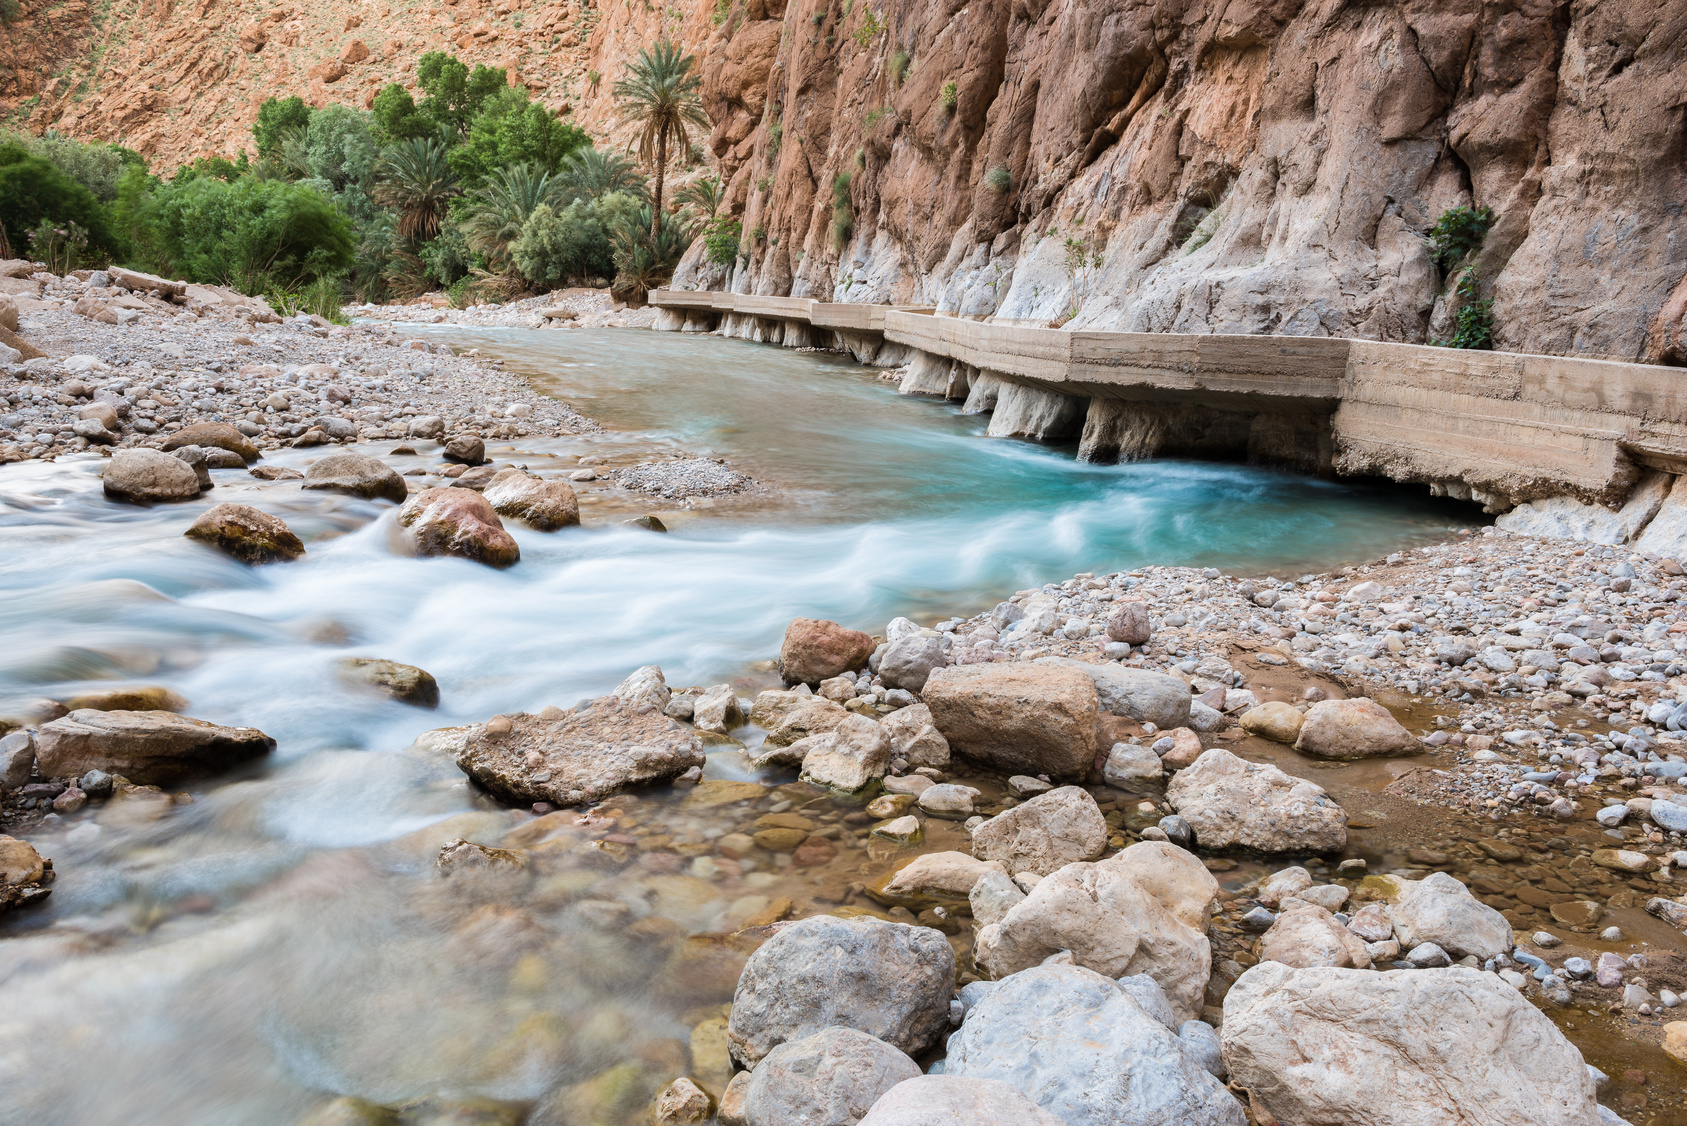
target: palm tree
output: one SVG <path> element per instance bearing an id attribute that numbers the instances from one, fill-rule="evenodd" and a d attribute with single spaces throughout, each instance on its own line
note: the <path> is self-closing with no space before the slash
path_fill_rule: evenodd
<path id="1" fill-rule="evenodd" d="M 399 234 L 409 240 L 428 240 L 438 235 L 450 199 L 458 193 L 457 179 L 446 160 L 447 146 L 443 140 L 431 137 L 418 137 L 397 142 L 386 149 L 376 167 L 378 182 L 372 194 L 376 202 L 396 209 L 400 213 Z"/>
<path id="2" fill-rule="evenodd" d="M 562 185 L 573 199 L 595 200 L 612 192 L 627 192 L 642 200 L 648 198 L 648 189 L 644 177 L 637 173 L 635 164 L 612 152 L 601 152 L 589 146 L 574 150 L 564 158 L 559 173 Z"/>
<path id="3" fill-rule="evenodd" d="M 496 170 L 472 196 L 473 206 L 464 228 L 469 246 L 485 256 L 489 264 L 503 270 L 508 267 L 508 245 L 520 235 L 522 227 L 537 208 L 555 201 L 561 187 L 557 178 L 533 164 L 519 164 Z"/>
<path id="4" fill-rule="evenodd" d="M 699 99 L 700 77 L 692 72 L 696 56 L 682 55 L 678 46 L 669 39 L 658 40 L 653 51 L 640 48 L 637 59 L 628 69 L 628 76 L 616 82 L 613 91 L 624 120 L 640 127 L 638 142 L 640 159 L 655 164 L 655 183 L 652 234 L 660 230 L 665 169 L 670 142 L 683 153 L 689 149 L 691 127 L 706 128 L 709 123 Z"/>
<path id="5" fill-rule="evenodd" d="M 710 176 L 699 179 L 675 194 L 675 202 L 692 205 L 705 220 L 714 218 L 724 200 L 724 189 L 719 177 Z"/>

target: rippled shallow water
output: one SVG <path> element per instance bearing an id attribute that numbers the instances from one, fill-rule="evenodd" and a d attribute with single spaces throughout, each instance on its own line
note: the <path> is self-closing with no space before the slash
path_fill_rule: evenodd
<path id="1" fill-rule="evenodd" d="M 422 730 L 602 693 L 638 664 L 660 663 L 674 684 L 715 683 L 774 653 L 786 621 L 800 613 L 878 630 L 893 613 L 965 611 L 1072 572 L 1162 563 L 1281 573 L 1367 558 L 1443 533 L 1466 513 L 1398 490 L 1342 486 L 1240 467 L 1176 462 L 1084 467 L 1067 450 L 983 438 L 984 422 L 939 403 L 902 399 L 871 371 L 837 359 L 727 341 L 638 332 L 476 333 L 474 341 L 610 426 L 642 432 L 494 447 L 500 461 L 662 446 L 717 453 L 778 489 L 758 511 L 694 515 L 665 537 L 607 522 L 548 536 L 513 526 L 524 560 L 508 572 L 405 554 L 388 505 L 258 483 L 238 471 L 214 472 L 219 487 L 196 503 L 139 510 L 103 500 L 97 459 L 0 468 L 0 704 L 131 683 L 165 684 L 192 702 L 191 715 L 264 729 L 280 743 L 270 762 L 190 789 L 191 802 L 134 797 L 51 822 L 34 838 L 61 873 L 48 903 L 8 918 L 0 958 L 0 1123 L 291 1123 L 335 1093 L 389 1101 L 486 1096 L 524 1106 L 577 1082 L 550 1120 L 641 1120 L 644 1087 L 691 1068 L 692 1030 L 729 996 L 736 963 L 726 940 L 707 939 L 783 896 L 812 911 L 891 860 L 848 848 L 826 866 L 798 874 L 769 854 L 719 865 L 712 841 L 810 793 L 793 787 L 709 810 L 665 791 L 605 804 L 621 815 L 540 844 L 533 875 L 511 882 L 436 878 L 430 862 L 455 835 L 494 844 L 527 819 L 473 795 L 453 766 L 405 749 Z M 287 519 L 310 549 L 300 564 L 249 570 L 180 537 L 199 511 L 220 500 L 253 503 Z M 353 654 L 420 664 L 441 682 L 442 707 L 427 713 L 348 690 L 333 678 L 334 661 Z M 620 834 L 625 858 L 580 850 L 577 836 Z M 822 801 L 802 807 L 823 829 L 847 812 Z M 273 460 L 302 466 L 315 451 L 285 451 Z"/>

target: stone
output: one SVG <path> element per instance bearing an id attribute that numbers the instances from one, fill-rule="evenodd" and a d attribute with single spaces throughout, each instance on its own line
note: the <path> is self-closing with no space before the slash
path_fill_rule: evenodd
<path id="1" fill-rule="evenodd" d="M 443 419 L 436 415 L 418 416 L 410 422 L 407 428 L 408 436 L 429 440 L 439 440 L 444 436 L 445 426 Z"/>
<path id="2" fill-rule="evenodd" d="M 820 697 L 807 697 L 799 701 L 796 706 L 782 712 L 769 727 L 764 746 L 792 746 L 805 739 L 831 732 L 848 717 L 854 714 L 833 702 Z M 756 723 L 753 711 L 751 720 Z"/>
<path id="3" fill-rule="evenodd" d="M 1006 874 L 986 873 L 975 884 L 969 896 L 969 905 L 976 924 L 981 928 L 1001 921 L 1013 907 L 1026 898 L 1026 893 Z"/>
<path id="4" fill-rule="evenodd" d="M 1171 747 L 1157 751 L 1161 766 L 1168 772 L 1186 768 L 1198 760 L 1204 749 L 1199 736 L 1190 728 L 1175 728 L 1165 733 L 1162 738 L 1171 740 Z M 1162 747 L 1162 740 L 1156 740 L 1154 747 Z M 1198 705 L 1200 701 L 1193 701 L 1191 705 Z"/>
<path id="5" fill-rule="evenodd" d="M 1102 775 L 1107 784 L 1122 788 L 1147 781 L 1156 781 L 1165 776 L 1160 757 L 1151 749 L 1126 743 L 1115 743 L 1102 767 Z"/>
<path id="6" fill-rule="evenodd" d="M 1385 707 L 1368 698 L 1359 697 L 1345 700 L 1327 700 L 1314 703 L 1307 712 L 1294 746 L 1303 753 L 1331 759 L 1350 760 L 1383 755 L 1401 754 L 1415 749 L 1415 739 Z"/>
<path id="7" fill-rule="evenodd" d="M 1273 765 L 1249 763 L 1226 750 L 1216 748 L 1205 751 L 1193 765 L 1175 774 L 1167 789 L 1167 800 L 1189 823 L 1201 848 L 1212 849 L 1241 846 L 1268 852 L 1307 851 L 1338 851 L 1346 846 L 1346 813 L 1317 785 L 1288 775 Z"/>
<path id="8" fill-rule="evenodd" d="M 1271 701 L 1249 710 L 1240 717 L 1240 725 L 1246 733 L 1264 738 L 1282 744 L 1293 745 L 1299 736 L 1303 721 L 1303 715 L 1289 704 Z"/>
<path id="9" fill-rule="evenodd" d="M 1310 874 L 1304 867 L 1292 866 L 1274 873 L 1266 879 L 1256 897 L 1259 902 L 1269 907 L 1275 907 L 1284 901 L 1313 886 L 1314 882 Z"/>
<path id="10" fill-rule="evenodd" d="M 1194 854 L 1164 842 L 1142 841 L 1125 848 L 1104 862 L 1128 874 L 1175 917 L 1185 924 L 1203 933 L 1207 931 L 1220 889 L 1217 880 Z"/>
<path id="11" fill-rule="evenodd" d="M 887 685 L 917 693 L 922 691 L 932 671 L 945 666 L 950 662 L 938 636 L 921 633 L 903 637 L 889 643 L 880 659 L 879 674 Z"/>
<path id="12" fill-rule="evenodd" d="M 1354 912 L 1347 925 L 1349 931 L 1366 943 L 1379 943 L 1391 940 L 1393 935 L 1393 925 L 1384 904 L 1372 902 Z"/>
<path id="13" fill-rule="evenodd" d="M 403 504 L 408 497 L 407 486 L 396 470 L 377 459 L 356 453 L 342 452 L 328 455 L 308 465 L 301 488 L 309 490 L 328 490 L 345 493 L 369 500 L 384 499 Z"/>
<path id="14" fill-rule="evenodd" d="M 513 803 L 526 805 L 543 800 L 559 807 L 595 802 L 623 790 L 668 782 L 705 762 L 701 742 L 690 729 L 656 710 L 644 710 L 625 705 L 612 695 L 588 701 L 567 711 L 499 716 L 488 722 L 434 733 L 433 745 L 450 751 L 459 767 L 484 788 Z"/>
<path id="15" fill-rule="evenodd" d="M 968 1012 L 965 1022 L 949 1041 L 945 1075 L 1002 1080 L 1018 1088 L 1066 1126 L 1117 1126 L 1121 1123 L 1190 1126 L 1245 1126 L 1243 1107 L 1201 1063 L 1187 1054 L 1179 1037 L 1143 1010 L 1132 996 L 1107 977 L 1074 964 L 1031 967 L 996 984 Z"/>
<path id="16" fill-rule="evenodd" d="M 1114 641 L 1136 646 L 1146 645 L 1151 639 L 1151 624 L 1147 604 L 1138 600 L 1126 600 L 1115 604 L 1107 619 L 1106 635 Z"/>
<path id="17" fill-rule="evenodd" d="M 911 769 L 922 767 L 944 768 L 950 764 L 951 749 L 947 740 L 935 726 L 930 708 L 921 702 L 894 711 L 880 721 L 892 739 L 893 755 L 907 761 Z"/>
<path id="18" fill-rule="evenodd" d="M 1061 951 L 1069 952 L 1071 962 L 1112 978 L 1146 974 L 1162 988 L 1178 1021 L 1200 1014 L 1211 967 L 1211 948 L 1205 934 L 1173 915 L 1162 902 L 1134 879 L 1128 866 L 1105 862 L 1070 864 L 1041 879 L 998 923 L 980 928 L 975 942 L 975 963 L 998 980 L 1040 964 Z"/>
<path id="19" fill-rule="evenodd" d="M 185 533 L 186 537 L 206 543 L 243 563 L 254 565 L 296 560 L 306 554 L 302 542 L 281 519 L 250 506 L 223 502 L 204 512 Z"/>
<path id="20" fill-rule="evenodd" d="M 1488 1126 L 1595 1126 L 1595 1090 L 1580 1054 L 1544 1014 L 1497 976 L 1462 966 L 1424 970 L 1379 972 L 1327 967 L 1299 968 L 1264 961 L 1242 974 L 1225 997 L 1220 1036 L 1233 1083 L 1248 1090 L 1278 1122 L 1307 1126 L 1430 1126 L 1455 1123 Z"/>
<path id="21" fill-rule="evenodd" d="M 1086 790 L 1068 785 L 1037 796 L 978 825 L 972 832 L 972 855 L 981 860 L 1000 860 L 1011 874 L 1028 871 L 1045 876 L 1070 863 L 1097 859 L 1105 849 L 1109 831 L 1096 801 Z"/>
<path id="22" fill-rule="evenodd" d="M 1170 675 L 1113 664 L 1097 664 L 1065 658 L 1049 657 L 1033 662 L 1033 666 L 1052 666 L 1073 668 L 1091 678 L 1096 689 L 1101 710 L 1167 729 L 1190 726 L 1191 698 L 1188 686 L 1182 681 Z"/>
<path id="23" fill-rule="evenodd" d="M 942 1074 L 928 1074 L 904 1081 L 885 1094 L 860 1121 L 859 1126 L 1066 1126 L 1063 1122 L 1039 1107 L 1012 1084 L 998 1080 Z"/>
<path id="24" fill-rule="evenodd" d="M 891 756 L 890 738 L 879 723 L 862 716 L 848 713 L 831 731 L 805 739 L 801 771 L 801 779 L 845 793 L 858 793 L 882 779 L 888 768 Z"/>
<path id="25" fill-rule="evenodd" d="M 485 460 L 485 445 L 482 439 L 471 434 L 459 434 L 445 443 L 443 454 L 446 460 L 474 466 L 482 464 Z"/>
<path id="26" fill-rule="evenodd" d="M 896 818 L 873 827 L 869 834 L 876 838 L 892 841 L 901 844 L 915 844 L 923 840 L 923 827 L 920 820 L 910 815 Z"/>
<path id="27" fill-rule="evenodd" d="M 245 465 L 260 459 L 261 453 L 255 445 L 232 424 L 221 422 L 199 422 L 185 427 L 172 433 L 162 444 L 161 448 L 166 451 L 173 451 L 186 446 L 195 446 L 225 450 L 238 456 Z"/>
<path id="28" fill-rule="evenodd" d="M 966 902 L 979 881 L 987 875 L 994 874 L 1007 877 L 1005 865 L 998 861 L 982 861 L 961 852 L 948 851 L 919 855 L 894 873 L 881 889 L 884 894 L 893 899 L 935 899 Z"/>
<path id="29" fill-rule="evenodd" d="M 828 1027 L 804 1038 L 779 1044 L 757 1063 L 743 1094 L 741 1117 L 747 1126 L 789 1126 L 799 1123 L 815 1126 L 854 1126 L 893 1086 L 922 1074 L 918 1065 L 903 1052 L 870 1035 L 849 1027 Z"/>
<path id="30" fill-rule="evenodd" d="M 728 1032 L 732 1055 L 741 1065 L 752 1069 L 780 1044 L 800 1040 L 834 1025 L 872 1035 L 909 1055 L 918 1056 L 936 1044 L 949 1027 L 949 1005 L 954 979 L 954 952 L 941 931 L 863 916 L 851 919 L 815 915 L 784 927 L 751 954 L 739 978 L 730 1013 Z"/>
<path id="31" fill-rule="evenodd" d="M 435 861 L 435 869 L 442 876 L 449 877 L 464 872 L 525 872 L 529 866 L 528 855 L 522 851 L 490 847 L 461 838 L 456 838 L 443 845 Z"/>
<path id="32" fill-rule="evenodd" d="M 48 864 L 29 842 L 0 834 L 0 889 L 13 888 L 40 883 L 48 870 Z"/>
<path id="33" fill-rule="evenodd" d="M 511 468 L 500 470 L 491 478 L 482 495 L 500 516 L 519 520 L 539 531 L 549 532 L 580 524 L 578 498 L 574 490 L 566 481 L 542 479 L 523 470 Z"/>
<path id="34" fill-rule="evenodd" d="M 1672 832 L 1687 832 L 1687 805 L 1659 799 L 1652 802 L 1647 815 L 1659 827 Z"/>
<path id="35" fill-rule="evenodd" d="M 1350 897 L 1348 889 L 1339 885 L 1318 885 L 1298 891 L 1293 898 L 1317 905 L 1327 911 L 1334 912 L 1340 910 Z"/>
<path id="36" fill-rule="evenodd" d="M 1427 942 L 1435 943 L 1456 958 L 1471 954 L 1480 960 L 1496 957 L 1512 948 L 1512 927 L 1500 912 L 1482 903 L 1462 883 L 1445 873 L 1435 872 L 1418 882 L 1395 876 L 1380 878 L 1393 884 L 1394 894 L 1387 902 L 1387 911 L 1395 934 L 1405 949 Z"/>
<path id="37" fill-rule="evenodd" d="M 1600 903 L 1587 900 L 1578 900 L 1565 903 L 1558 903 L 1550 905 L 1549 912 L 1553 919 L 1564 926 L 1575 927 L 1591 927 L 1597 924 L 1604 914 L 1604 908 Z"/>
<path id="38" fill-rule="evenodd" d="M 1274 961 L 1299 968 L 1330 966 L 1364 969 L 1370 966 L 1371 960 L 1365 943 L 1335 919 L 1329 910 L 1299 898 L 1292 898 L 1285 902 L 1274 923 L 1262 938 L 1259 953 L 1260 961 Z"/>
<path id="39" fill-rule="evenodd" d="M 1095 756 L 1099 698 L 1089 677 L 1076 670 L 1051 665 L 990 663 L 934 669 L 922 692 L 936 727 L 955 751 L 1001 771 L 1067 777 L 1083 775 L 1091 768 Z"/>
<path id="40" fill-rule="evenodd" d="M 418 551 L 425 556 L 454 555 L 497 568 L 512 566 L 521 559 L 519 546 L 504 528 L 497 514 L 481 495 L 468 490 L 447 487 L 426 489 L 409 498 L 399 510 L 398 523 L 410 530 Z"/>
<path id="41" fill-rule="evenodd" d="M 704 1126 L 713 1116 L 713 1103 L 708 1094 L 690 1078 L 682 1076 L 674 1080 L 658 1094 L 651 1111 L 651 1126 Z"/>
<path id="42" fill-rule="evenodd" d="M 141 447 L 116 451 L 107 464 L 102 479 L 102 486 L 105 496 L 113 500 L 138 504 L 189 499 L 197 496 L 201 491 L 200 479 L 193 468 L 174 456 L 154 449 Z"/>
<path id="43" fill-rule="evenodd" d="M 431 709 L 438 706 L 440 695 L 436 679 L 428 672 L 418 667 L 383 659 L 354 657 L 341 659 L 337 664 L 337 672 L 342 682 L 356 686 L 372 689 L 398 702 Z"/>
<path id="44" fill-rule="evenodd" d="M 1663 1024 L 1663 1050 L 1674 1059 L 1687 1065 L 1687 1021 L 1676 1021 Z"/>
<path id="45" fill-rule="evenodd" d="M 861 631 L 846 628 L 832 621 L 796 617 L 787 628 L 781 646 L 778 667 L 787 684 L 815 684 L 840 674 L 864 668 L 875 647 L 872 637 Z"/>
<path id="46" fill-rule="evenodd" d="M 926 788 L 917 798 L 918 807 L 929 816 L 950 820 L 964 820 L 974 814 L 974 800 L 981 794 L 976 788 L 955 784 L 939 784 Z"/>
<path id="47" fill-rule="evenodd" d="M 65 701 L 65 712 L 81 709 L 91 709 L 103 711 L 125 710 L 130 711 L 160 711 L 185 712 L 189 705 L 187 700 L 170 690 L 160 686 L 136 686 L 74 696 Z"/>
<path id="48" fill-rule="evenodd" d="M 1623 849 L 1596 849 L 1591 856 L 1591 862 L 1597 866 L 1615 871 L 1633 873 L 1645 873 L 1657 865 L 1653 858 L 1644 853 Z"/>
<path id="49" fill-rule="evenodd" d="M 0 736 L 0 791 L 19 789 L 28 782 L 35 766 L 35 753 L 33 736 L 27 731 L 19 730 Z"/>
<path id="50" fill-rule="evenodd" d="M 188 445 L 179 447 L 173 451 L 173 456 L 189 466 L 194 472 L 201 491 L 213 488 L 213 482 L 209 473 L 209 460 L 204 448 L 196 445 Z"/>
<path id="51" fill-rule="evenodd" d="M 1116 983 L 1121 990 L 1131 996 L 1148 1015 L 1175 1032 L 1179 1026 L 1179 1021 L 1168 998 L 1157 982 L 1147 974 L 1136 974 L 1117 978 Z"/>
<path id="52" fill-rule="evenodd" d="M 137 784 L 170 784 L 214 773 L 274 751 L 275 740 L 253 728 L 227 727 L 165 711 L 102 711 L 82 709 L 40 726 L 35 735 L 37 770 L 44 778 L 78 777 L 92 769 L 120 775 Z"/>
<path id="53" fill-rule="evenodd" d="M 647 708 L 665 712 L 672 696 L 661 668 L 654 664 L 640 667 L 630 674 L 613 690 L 612 695 L 624 705 L 637 710 Z"/>
<path id="54" fill-rule="evenodd" d="M 693 707 L 693 723 L 698 729 L 720 734 L 726 734 L 744 725 L 746 718 L 733 688 L 727 684 L 718 684 L 704 691 L 697 699 Z"/>

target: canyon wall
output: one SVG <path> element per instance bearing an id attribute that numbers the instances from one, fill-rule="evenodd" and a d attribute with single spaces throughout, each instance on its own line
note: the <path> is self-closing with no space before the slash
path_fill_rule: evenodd
<path id="1" fill-rule="evenodd" d="M 941 311 L 1018 323 L 1129 331 L 1298 334 L 1420 343 L 1451 335 L 1443 283 L 1425 236 L 1443 210 L 1462 203 L 1491 206 L 1496 221 L 1476 259 L 1500 349 L 1685 363 L 1687 301 L 1687 0 L 971 0 L 740 0 L 706 43 L 706 104 L 715 126 L 711 144 L 743 217 L 745 255 L 729 270 L 711 266 L 695 247 L 675 286 L 937 306 Z"/>

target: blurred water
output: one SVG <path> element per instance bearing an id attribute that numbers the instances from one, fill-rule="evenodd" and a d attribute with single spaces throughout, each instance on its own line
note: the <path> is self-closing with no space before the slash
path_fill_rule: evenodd
<path id="1" fill-rule="evenodd" d="M 1397 489 L 1333 484 L 1237 466 L 1170 462 L 1101 467 L 1075 463 L 1070 450 L 983 438 L 984 421 L 937 402 L 904 400 L 872 371 L 829 356 L 654 332 L 455 332 L 611 426 L 645 435 L 515 443 L 532 456 L 651 443 L 716 453 L 778 489 L 755 513 L 689 519 L 665 537 L 611 523 L 545 535 L 512 524 L 523 562 L 507 571 L 406 554 L 389 505 L 256 482 L 237 470 L 214 472 L 219 487 L 197 502 L 147 509 L 109 504 L 99 492 L 99 458 L 0 469 L 0 707 L 123 683 L 164 684 L 191 701 L 194 716 L 261 728 L 279 741 L 273 760 L 195 788 L 193 804 L 115 803 L 45 826 L 38 841 L 62 873 L 49 903 L 6 920 L 0 976 L 0 1122 L 287 1122 L 332 1092 L 403 1101 L 451 1089 L 525 1100 L 615 1063 L 613 1030 L 592 1032 L 592 1051 L 555 1048 L 539 1064 L 508 1044 L 488 1058 L 488 1044 L 540 1015 L 551 1038 L 573 1044 L 600 1014 L 685 1038 L 693 1017 L 649 981 L 650 950 L 583 925 L 567 905 L 591 880 L 527 910 L 494 962 L 534 926 L 539 969 L 470 972 L 454 950 L 484 904 L 444 896 L 426 866 L 443 838 L 496 839 L 516 821 L 483 805 L 449 764 L 402 752 L 422 730 L 601 693 L 639 664 L 660 663 L 673 684 L 713 683 L 775 653 L 784 624 L 800 613 L 877 631 L 894 614 L 963 612 L 1073 572 L 1172 562 L 1280 574 L 1367 558 L 1443 533 L 1468 513 Z M 198 512 L 218 501 L 250 502 L 285 518 L 309 546 L 303 562 L 250 570 L 181 537 Z M 731 904 L 769 888 L 752 865 L 723 877 L 658 876 L 590 895 L 622 896 L 636 919 L 656 914 L 688 934 L 716 926 Z M 441 682 L 441 709 L 426 713 L 351 690 L 333 678 L 334 661 L 353 654 L 420 664 Z M 698 856 L 729 818 L 668 811 L 663 847 Z M 286 451 L 273 460 L 302 466 L 315 451 Z M 581 871 L 570 859 L 550 879 Z"/>

